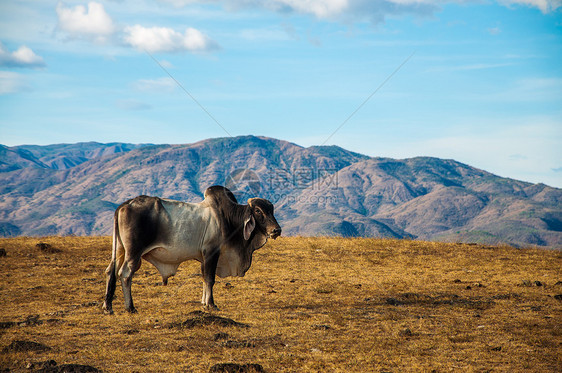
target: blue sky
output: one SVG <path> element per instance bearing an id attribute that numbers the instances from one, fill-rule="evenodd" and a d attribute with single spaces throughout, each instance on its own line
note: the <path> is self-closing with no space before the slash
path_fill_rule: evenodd
<path id="1" fill-rule="evenodd" d="M 410 0 L 225 0 L 19 1 L 3 0 L 0 5 L 0 143 L 8 145 L 66 143 L 84 141 L 146 143 L 190 143 L 206 138 L 250 134 L 281 138 L 304 146 L 332 144 L 369 155 L 402 158 L 424 156 L 451 158 L 506 177 L 562 187 L 562 0 L 444 1 Z M 180 83 L 221 125 L 217 124 L 176 82 Z"/>

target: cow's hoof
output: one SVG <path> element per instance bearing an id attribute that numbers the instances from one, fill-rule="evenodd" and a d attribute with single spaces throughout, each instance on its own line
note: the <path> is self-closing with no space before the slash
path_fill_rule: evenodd
<path id="1" fill-rule="evenodd" d="M 219 311 L 219 308 L 214 304 L 210 304 L 212 305 L 203 305 L 203 309 L 206 311 Z"/>
<path id="2" fill-rule="evenodd" d="M 128 312 L 132 314 L 138 313 L 137 309 L 133 307 L 134 308 L 127 309 L 127 313 Z"/>
<path id="3" fill-rule="evenodd" d="M 108 315 L 112 315 L 113 314 L 112 305 L 108 304 L 106 303 L 108 302 L 104 302 L 103 307 L 102 305 L 102 310 L 104 314 Z"/>

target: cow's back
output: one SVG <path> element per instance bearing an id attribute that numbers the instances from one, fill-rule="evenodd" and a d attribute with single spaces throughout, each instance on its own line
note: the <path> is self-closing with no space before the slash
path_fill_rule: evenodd
<path id="1" fill-rule="evenodd" d="M 173 245 L 179 245 L 185 248 L 200 248 L 214 243 L 218 238 L 219 227 L 215 209 L 205 201 L 198 203 L 189 203 L 163 199 L 162 204 L 168 215 L 171 231 L 168 237 L 168 242 Z"/>

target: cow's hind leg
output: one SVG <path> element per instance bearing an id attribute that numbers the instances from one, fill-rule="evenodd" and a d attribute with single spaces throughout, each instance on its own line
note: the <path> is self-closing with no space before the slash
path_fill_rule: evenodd
<path id="1" fill-rule="evenodd" d="M 118 230 L 119 230 L 117 221 L 114 219 L 114 226 L 112 246 L 112 258 L 110 263 L 106 270 L 107 277 L 107 281 L 105 297 L 103 308 L 104 313 L 113 314 L 112 305 L 113 300 L 116 287 L 117 275 L 123 263 L 124 255 L 124 249 L 121 243 Z"/>
<path id="2" fill-rule="evenodd" d="M 125 304 L 125 308 L 128 312 L 133 313 L 138 312 L 134 306 L 132 297 L 131 290 L 132 279 L 135 272 L 140 268 L 141 262 L 140 258 L 138 259 L 130 259 L 125 261 L 121 269 L 120 275 L 121 281 L 124 297 Z"/>
<path id="3" fill-rule="evenodd" d="M 116 277 L 115 268 L 116 264 L 113 259 L 106 270 L 107 276 L 107 284 L 106 289 L 105 300 L 103 305 L 103 309 L 105 313 L 109 314 L 113 314 L 112 305 L 114 294 L 116 287 Z"/>
<path id="4" fill-rule="evenodd" d="M 205 309 L 209 309 L 218 310 L 218 307 L 215 305 L 213 297 L 213 288 L 215 280 L 216 269 L 220 253 L 220 250 L 216 249 L 211 252 L 204 255 L 204 259 L 201 265 L 202 274 L 204 281 L 203 296 L 201 302 Z"/>

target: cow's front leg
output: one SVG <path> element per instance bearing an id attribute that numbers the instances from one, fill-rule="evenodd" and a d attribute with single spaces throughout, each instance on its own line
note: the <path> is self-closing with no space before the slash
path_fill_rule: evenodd
<path id="1" fill-rule="evenodd" d="M 215 249 L 205 253 L 203 261 L 201 265 L 201 269 L 204 282 L 203 294 L 201 302 L 206 309 L 218 310 L 218 307 L 215 305 L 213 297 L 213 288 L 215 280 L 216 269 L 220 253 L 220 249 Z"/>

